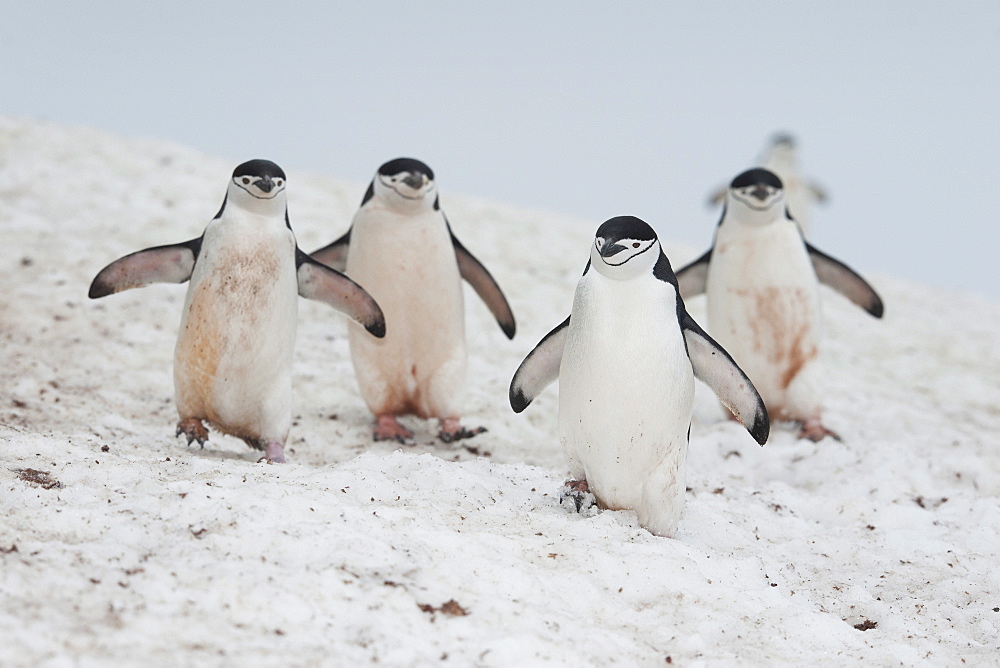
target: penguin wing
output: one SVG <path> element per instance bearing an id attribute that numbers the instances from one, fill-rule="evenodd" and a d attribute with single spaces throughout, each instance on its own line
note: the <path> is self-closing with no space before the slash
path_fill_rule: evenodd
<path id="1" fill-rule="evenodd" d="M 846 265 L 832 257 L 820 251 L 806 241 L 806 247 L 815 272 L 819 281 L 839 292 L 855 304 L 863 309 L 876 318 L 881 318 L 884 312 L 884 307 L 881 299 L 872 287 L 859 275 Z"/>
<path id="2" fill-rule="evenodd" d="M 201 237 L 182 243 L 155 247 L 131 253 L 111 263 L 101 270 L 91 283 L 88 294 L 90 298 L 95 299 L 126 290 L 145 286 L 155 283 L 184 283 L 190 279 L 201 245 Z"/>
<path id="3" fill-rule="evenodd" d="M 751 381 L 728 353 L 714 340 L 684 310 L 681 325 L 695 377 L 709 386 L 720 400 L 741 422 L 759 444 L 764 446 L 769 434 L 769 418 L 765 404 Z"/>
<path id="4" fill-rule="evenodd" d="M 706 205 L 712 207 L 721 205 L 725 201 L 725 197 L 729 187 L 724 185 L 717 188 L 710 193 L 706 201 Z"/>
<path id="5" fill-rule="evenodd" d="M 373 298 L 359 285 L 342 273 L 312 258 L 296 247 L 298 294 L 305 298 L 323 302 L 354 319 L 376 338 L 385 337 L 385 320 L 382 310 Z"/>
<path id="6" fill-rule="evenodd" d="M 807 185 L 808 189 L 816 202 L 825 203 L 829 200 L 829 195 L 826 190 L 822 186 L 815 182 L 809 182 Z"/>
<path id="7" fill-rule="evenodd" d="M 546 335 L 527 356 L 514 374 L 509 391 L 509 398 L 512 409 L 517 413 L 522 412 L 538 394 L 558 378 L 571 315 Z"/>
<path id="8" fill-rule="evenodd" d="M 312 258 L 321 263 L 333 268 L 341 273 L 346 270 L 347 257 L 351 233 L 350 228 L 344 235 L 330 244 L 310 254 Z"/>
<path id="9" fill-rule="evenodd" d="M 451 231 L 449 225 L 449 232 L 455 252 L 461 277 L 469 283 L 487 306 L 508 338 L 512 339 L 515 335 L 516 325 L 512 311 L 502 291 L 486 268 L 461 243 Z"/>
<path id="10" fill-rule="evenodd" d="M 679 270 L 675 274 L 678 284 L 678 291 L 683 300 L 705 293 L 709 266 L 713 249 L 711 248 L 700 257 Z"/>

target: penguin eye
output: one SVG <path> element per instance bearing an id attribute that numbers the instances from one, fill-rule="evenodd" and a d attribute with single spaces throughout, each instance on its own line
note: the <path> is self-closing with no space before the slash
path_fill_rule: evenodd
<path id="1" fill-rule="evenodd" d="M 277 186 L 281 186 L 283 182 L 282 179 L 278 179 L 277 178 L 276 183 Z"/>
<path id="2" fill-rule="evenodd" d="M 248 184 L 250 183 L 250 179 L 247 177 L 243 177 L 242 180 L 243 184 Z"/>
<path id="3" fill-rule="evenodd" d="M 633 248 L 639 248 L 640 244 L 639 242 L 634 242 L 632 245 Z"/>

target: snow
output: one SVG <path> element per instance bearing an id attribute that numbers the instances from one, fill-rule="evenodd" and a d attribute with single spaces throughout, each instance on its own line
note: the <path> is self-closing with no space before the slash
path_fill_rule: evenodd
<path id="1" fill-rule="evenodd" d="M 86 287 L 101 266 L 130 251 L 196 237 L 220 205 L 232 164 L 187 148 L 21 119 L 0 118 L 0 229 L 4 233 L 0 301 L 0 665 L 262 664 L 649 665 L 815 664 L 992 665 L 1000 654 L 1000 452 L 995 435 L 1000 431 L 1000 304 L 878 275 L 868 276 L 886 302 L 886 318 L 878 322 L 824 288 L 828 392 L 825 421 L 844 441 L 800 442 L 792 429 L 778 426 L 764 449 L 723 416 L 710 390 L 698 386 L 685 513 L 675 540 L 652 537 L 629 512 L 572 512 L 557 501 L 566 470 L 556 435 L 557 386 L 548 389 L 521 415 L 512 414 L 505 395 L 513 371 L 540 338 L 566 315 L 597 224 L 452 194 L 442 173 L 442 202 L 457 235 L 490 269 L 511 300 L 520 333 L 510 343 L 472 292 L 467 290 L 471 358 L 466 423 L 489 432 L 452 446 L 435 441 L 436 424 L 410 420 L 420 442 L 411 448 L 370 442 L 371 421 L 352 377 L 343 318 L 324 305 L 302 301 L 294 370 L 294 421 L 286 465 L 267 465 L 239 440 L 214 434 L 203 451 L 174 438 L 171 363 L 184 286 L 158 285 L 90 302 Z M 282 165 L 289 175 L 290 219 L 304 251 L 315 249 L 343 233 L 365 187 Z M 675 267 L 704 251 L 663 240 Z M 703 320 L 704 303 L 693 299 L 689 310 Z M 715 222 L 705 219 L 705 247 Z"/>

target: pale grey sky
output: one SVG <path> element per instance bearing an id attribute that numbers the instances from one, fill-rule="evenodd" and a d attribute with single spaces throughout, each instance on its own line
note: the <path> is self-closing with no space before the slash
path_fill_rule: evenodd
<path id="1" fill-rule="evenodd" d="M 719 213 L 703 205 L 708 192 L 751 164 L 768 136 L 778 129 L 793 132 L 800 140 L 803 169 L 830 190 L 831 202 L 814 213 L 815 245 L 866 273 L 887 273 L 923 283 L 1000 297 L 995 257 L 1000 239 L 995 203 L 1000 186 L 1000 2 L 897 1 L 763 2 L 442 2 L 69 2 L 0 0 L 0 114 L 92 126 L 127 135 L 166 139 L 238 161 L 265 156 L 290 169 L 307 169 L 365 183 L 380 163 L 403 154 L 418 157 L 435 168 L 445 206 L 450 191 L 578 216 L 598 224 L 612 215 L 633 214 L 648 220 L 667 239 L 707 248 Z"/>

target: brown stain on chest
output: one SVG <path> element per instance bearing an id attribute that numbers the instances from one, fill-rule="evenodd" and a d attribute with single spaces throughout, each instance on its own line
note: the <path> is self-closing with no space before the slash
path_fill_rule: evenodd
<path id="1" fill-rule="evenodd" d="M 216 384 L 229 379 L 219 376 L 223 357 L 244 351 L 249 354 L 250 337 L 260 326 L 271 305 L 273 293 L 269 288 L 278 280 L 281 264 L 273 248 L 259 246 L 246 253 L 223 256 L 210 274 L 204 277 L 194 290 L 184 324 L 176 362 L 185 396 L 180 410 L 197 414 L 180 416 L 204 418 L 221 431 L 240 437 L 255 437 L 239 425 L 228 424 L 225 416 L 220 415 L 212 399 Z"/>
<path id="2" fill-rule="evenodd" d="M 224 343 L 222 324 L 215 314 L 218 296 L 209 280 L 195 288 L 181 335 L 177 362 L 178 382 L 184 389 L 183 405 L 179 408 L 198 414 L 184 417 L 197 417 L 216 422 L 218 417 L 212 409 L 211 394 L 215 381 Z"/>
<path id="3" fill-rule="evenodd" d="M 806 364 L 819 354 L 810 331 L 816 325 L 810 321 L 813 316 L 811 312 L 810 296 L 805 290 L 774 287 L 738 291 L 745 297 L 752 299 L 752 314 L 749 322 L 753 339 L 754 350 L 768 359 L 779 371 L 780 386 L 786 390 Z"/>

